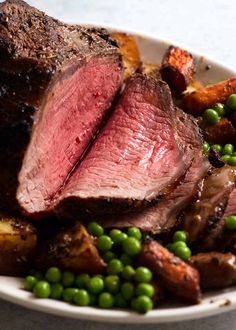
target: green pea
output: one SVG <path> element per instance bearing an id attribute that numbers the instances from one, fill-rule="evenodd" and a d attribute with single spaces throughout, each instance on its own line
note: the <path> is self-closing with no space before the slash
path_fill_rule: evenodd
<path id="1" fill-rule="evenodd" d="M 107 268 L 107 273 L 111 275 L 115 275 L 121 273 L 123 270 L 123 266 L 122 262 L 118 259 L 111 259 L 113 260 L 109 261 Z"/>
<path id="2" fill-rule="evenodd" d="M 120 258 L 120 260 L 123 264 L 123 265 L 127 266 L 125 265 L 132 265 L 133 261 L 133 259 L 129 256 L 128 255 L 123 253 Z"/>
<path id="3" fill-rule="evenodd" d="M 115 252 L 114 254 L 112 251 L 108 251 L 104 254 L 103 255 L 103 260 L 107 263 L 111 260 L 115 258 L 116 258 Z"/>
<path id="4" fill-rule="evenodd" d="M 232 110 L 236 110 L 236 94 L 231 94 L 228 99 L 226 103 L 227 106 Z"/>
<path id="5" fill-rule="evenodd" d="M 187 235 L 185 231 L 176 231 L 173 237 L 173 241 L 175 242 L 180 241 L 186 242 L 187 238 Z"/>
<path id="6" fill-rule="evenodd" d="M 122 295 L 124 298 L 124 299 L 128 301 L 131 300 L 134 294 L 134 289 L 135 291 L 134 285 L 130 282 L 126 282 L 121 285 L 121 291 Z"/>
<path id="7" fill-rule="evenodd" d="M 155 293 L 155 289 L 154 289 L 153 285 L 146 283 L 142 283 L 138 284 L 138 285 L 135 290 L 135 294 L 138 296 L 143 295 L 147 296 L 151 298 L 154 294 Z"/>
<path id="8" fill-rule="evenodd" d="M 141 252 L 141 244 L 139 240 L 133 237 L 128 237 L 128 238 L 124 240 L 122 245 L 123 249 L 124 252 L 128 255 L 132 257 L 135 256 Z"/>
<path id="9" fill-rule="evenodd" d="M 227 163 L 231 156 L 229 155 L 224 155 L 220 157 L 220 161 L 221 160 L 226 163 Z"/>
<path id="10" fill-rule="evenodd" d="M 122 278 L 128 281 L 131 280 L 132 280 L 133 276 L 134 278 L 135 273 L 135 269 L 130 265 L 126 265 L 123 270 L 121 274 Z"/>
<path id="11" fill-rule="evenodd" d="M 88 306 L 90 303 L 90 298 L 89 294 L 86 290 L 82 289 L 80 289 L 74 294 L 73 298 L 73 302 L 77 305 L 82 306 Z"/>
<path id="12" fill-rule="evenodd" d="M 232 155 L 234 150 L 234 146 L 231 144 L 226 144 L 223 149 L 223 154 L 226 155 Z"/>
<path id="13" fill-rule="evenodd" d="M 120 287 L 120 278 L 116 275 L 108 275 L 110 276 L 105 277 L 104 282 L 105 286 L 105 290 L 110 293 L 115 294 L 119 291 Z"/>
<path id="14" fill-rule="evenodd" d="M 213 109 L 207 109 L 203 114 L 203 119 L 207 124 L 211 124 L 212 125 L 216 123 L 219 119 L 219 116 L 217 112 Z"/>
<path id="15" fill-rule="evenodd" d="M 127 237 L 127 235 L 120 230 L 118 229 L 112 229 L 109 234 L 109 235 L 114 243 L 117 244 L 121 244 Z"/>
<path id="16" fill-rule="evenodd" d="M 101 236 L 97 238 L 97 246 L 98 250 L 104 253 L 108 251 L 112 248 L 113 242 L 111 238 L 109 236 L 105 235 L 101 235 Z"/>
<path id="17" fill-rule="evenodd" d="M 224 117 L 226 113 L 225 107 L 224 104 L 220 103 L 216 103 L 213 108 L 218 114 L 220 117 Z"/>
<path id="18" fill-rule="evenodd" d="M 85 288 L 89 287 L 88 286 L 88 284 L 90 280 L 90 276 L 87 274 L 81 274 L 77 276 L 75 280 L 75 286 L 80 289 Z"/>
<path id="19" fill-rule="evenodd" d="M 102 292 L 104 288 L 104 282 L 102 278 L 97 276 L 92 277 L 89 281 L 87 285 L 90 293 L 94 294 L 98 294 Z"/>
<path id="20" fill-rule="evenodd" d="M 87 228 L 89 233 L 94 236 L 96 237 L 100 237 L 102 234 L 103 236 L 104 230 L 99 224 L 95 222 L 92 222 L 88 224 Z"/>
<path id="21" fill-rule="evenodd" d="M 190 259 L 189 258 L 191 255 L 191 251 L 187 246 L 185 247 L 182 246 L 181 248 L 181 246 L 179 247 L 175 250 L 175 254 L 180 258 L 184 260 Z"/>
<path id="22" fill-rule="evenodd" d="M 236 156 L 231 156 L 228 160 L 228 162 L 227 163 L 231 166 L 236 166 Z"/>
<path id="23" fill-rule="evenodd" d="M 34 295 L 38 298 L 47 298 L 49 297 L 51 292 L 50 288 L 50 284 L 46 281 L 42 280 L 39 280 L 35 285 L 33 289 L 33 291 Z"/>
<path id="24" fill-rule="evenodd" d="M 112 229 L 109 233 L 109 235 L 113 241 L 114 243 L 118 234 L 119 235 L 123 232 L 121 230 L 117 229 Z"/>
<path id="25" fill-rule="evenodd" d="M 62 283 L 64 287 L 72 287 L 74 284 L 75 280 L 75 276 L 72 272 L 68 271 L 64 271 L 62 274 Z"/>
<path id="26" fill-rule="evenodd" d="M 77 293 L 79 289 L 75 288 L 65 288 L 62 293 L 62 297 L 64 301 L 68 302 L 72 302 L 73 300 L 74 295 Z"/>
<path id="27" fill-rule="evenodd" d="M 206 154 L 210 149 L 210 145 L 206 142 L 204 142 L 203 145 L 203 150 Z"/>
<path id="28" fill-rule="evenodd" d="M 30 291 L 32 291 L 35 285 L 38 281 L 39 280 L 35 277 L 30 275 L 28 276 L 24 279 L 24 289 Z"/>
<path id="29" fill-rule="evenodd" d="M 211 146 L 211 149 L 216 151 L 220 153 L 222 152 L 222 146 L 218 144 L 215 144 Z"/>
<path id="30" fill-rule="evenodd" d="M 54 267 L 50 267 L 47 271 L 45 275 L 46 280 L 50 282 L 51 283 L 55 283 L 60 282 L 62 275 L 60 270 L 58 269 L 60 268 Z"/>
<path id="31" fill-rule="evenodd" d="M 231 215 L 225 218 L 225 228 L 229 230 L 235 230 L 236 228 L 236 215 Z"/>
<path id="32" fill-rule="evenodd" d="M 178 241 L 172 244 L 173 253 L 174 252 L 175 253 L 178 248 L 181 247 L 187 247 L 186 243 L 182 241 Z"/>
<path id="33" fill-rule="evenodd" d="M 127 307 L 128 303 L 124 298 L 121 293 L 119 293 L 115 295 L 114 300 L 114 305 L 119 308 L 122 308 Z"/>
<path id="34" fill-rule="evenodd" d="M 114 305 L 114 296 L 111 294 L 107 292 L 104 292 L 99 295 L 98 304 L 100 308 L 109 309 L 113 307 Z"/>
<path id="35" fill-rule="evenodd" d="M 151 270 L 146 267 L 142 267 L 142 266 L 137 268 L 134 276 L 136 282 L 141 283 L 147 283 L 151 281 L 152 279 L 152 274 Z"/>
<path id="36" fill-rule="evenodd" d="M 51 284 L 51 292 L 50 297 L 53 299 L 60 299 L 62 295 L 63 291 L 63 286 L 59 283 L 55 283 Z"/>
<path id="37" fill-rule="evenodd" d="M 144 295 L 141 295 L 136 298 L 132 304 L 132 307 L 137 311 L 140 313 L 146 313 L 152 309 L 153 309 L 153 304 L 152 300 L 148 297 Z"/>
<path id="38" fill-rule="evenodd" d="M 129 227 L 127 231 L 127 235 L 130 237 L 133 237 L 139 240 L 143 239 L 142 238 L 142 234 L 139 228 L 135 227 Z"/>

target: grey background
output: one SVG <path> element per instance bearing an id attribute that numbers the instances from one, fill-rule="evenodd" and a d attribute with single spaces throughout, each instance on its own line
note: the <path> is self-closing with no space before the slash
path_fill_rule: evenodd
<path id="1" fill-rule="evenodd" d="M 112 24 L 124 28 L 128 28 L 142 32 L 155 34 L 160 37 L 184 44 L 225 63 L 233 67 L 236 66 L 236 33 L 235 2 L 231 0 L 148 0 L 43 0 L 28 0 L 28 2 L 56 17 L 66 21 L 83 22 L 91 22 L 103 24 Z M 152 330 L 156 329 L 161 330 L 181 329 L 202 330 L 214 329 L 221 330 L 231 330 L 236 329 L 236 311 L 209 318 L 196 321 L 157 325 L 115 325 L 85 321 L 81 321 L 57 317 L 28 310 L 0 300 L 0 330 L 25 329 L 32 329 L 37 330 L 41 329 L 72 330 L 78 329 L 93 330 L 119 329 Z"/>

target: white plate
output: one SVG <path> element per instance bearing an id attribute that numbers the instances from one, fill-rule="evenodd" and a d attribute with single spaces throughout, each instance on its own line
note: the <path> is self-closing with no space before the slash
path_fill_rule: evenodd
<path id="1" fill-rule="evenodd" d="M 200 318 L 231 310 L 236 308 L 236 289 L 233 288 L 206 294 L 201 304 L 192 306 L 175 305 L 158 308 L 144 315 L 138 315 L 132 312 L 117 310 L 104 310 L 96 308 L 86 307 L 78 307 L 63 302 L 47 299 L 34 299 L 30 293 L 21 289 L 22 283 L 21 279 L 0 276 L 0 298 L 10 301 L 28 308 L 62 316 L 76 318 L 109 322 L 134 323 L 157 323 L 179 321 Z M 208 58 L 190 50 L 197 60 L 197 76 L 200 81 L 206 84 L 229 78 L 236 75 L 236 71 Z M 163 41 L 156 37 L 152 37 L 138 34 L 128 31 L 136 36 L 143 60 L 153 63 L 160 63 L 163 55 L 168 46 L 172 42 Z M 211 66 L 211 70 L 206 70 L 207 65 Z M 114 28 L 109 27 L 110 29 L 115 30 Z"/>

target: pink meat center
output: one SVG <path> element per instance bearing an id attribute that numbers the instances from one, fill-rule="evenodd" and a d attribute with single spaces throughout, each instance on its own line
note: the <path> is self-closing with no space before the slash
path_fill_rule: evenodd
<path id="1" fill-rule="evenodd" d="M 120 83 L 121 77 L 121 70 L 115 61 L 110 58 L 94 58 L 70 75 L 65 72 L 59 77 L 48 95 L 45 108 L 40 112 L 41 116 L 35 124 L 31 141 L 23 163 L 22 169 L 19 176 L 18 200 L 25 208 L 29 212 L 39 212 L 45 209 L 50 203 L 54 195 L 60 190 L 71 171 L 83 154 L 89 143 L 94 136 L 103 118 Z"/>

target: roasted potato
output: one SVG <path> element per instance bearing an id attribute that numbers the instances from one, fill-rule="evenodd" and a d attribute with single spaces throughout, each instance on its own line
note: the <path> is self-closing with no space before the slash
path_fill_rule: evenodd
<path id="1" fill-rule="evenodd" d="M 232 93 L 236 93 L 236 77 L 228 80 L 222 81 L 216 84 L 210 85 L 193 92 L 185 96 L 182 101 L 182 107 L 186 112 L 191 114 L 197 116 L 201 115 L 206 109 L 219 102 L 221 103 L 225 103 L 227 99 Z"/>
<path id="2" fill-rule="evenodd" d="M 113 33 L 112 34 L 112 38 L 115 39 L 119 47 L 119 49 L 123 59 L 123 63 L 125 68 L 124 74 L 124 78 L 126 79 L 131 76 L 131 75 L 137 71 L 141 64 L 140 55 L 138 47 L 134 36 L 123 33 L 115 32 Z"/>
<path id="3" fill-rule="evenodd" d="M 212 289 L 223 288 L 227 287 L 233 284 L 236 277 L 236 258 L 233 254 L 229 253 L 224 254 L 217 252 L 210 252 L 206 253 L 200 253 L 191 257 L 189 261 L 190 264 L 199 271 L 201 287 L 206 290 Z"/>
<path id="4" fill-rule="evenodd" d="M 232 143 L 232 141 L 236 141 L 236 130 L 233 125 L 231 121 L 226 118 L 222 118 L 214 125 L 209 125 L 204 127 L 203 131 L 205 140 L 213 144 L 223 144 Z"/>
<path id="5" fill-rule="evenodd" d="M 35 254 L 36 245 L 37 239 L 36 231 L 34 227 L 29 223 L 23 220 L 18 219 L 14 218 L 2 217 L 0 219 L 0 255 L 1 253 L 0 262 L 0 275 L 15 276 L 19 276 L 24 275 L 28 268 Z"/>
<path id="6" fill-rule="evenodd" d="M 199 276 L 198 271 L 180 259 L 170 252 L 160 244 L 153 240 L 148 240 L 144 245 L 139 258 L 139 263 L 150 268 L 156 277 L 159 282 L 158 283 L 163 286 L 164 289 L 170 292 L 174 295 L 184 300 L 188 301 L 192 303 L 199 303 L 201 298 L 201 294 L 199 282 Z"/>
<path id="7" fill-rule="evenodd" d="M 99 255 L 92 237 L 87 232 L 84 226 L 77 222 L 74 226 L 66 229 L 61 229 L 60 232 L 46 241 L 42 241 L 39 245 L 38 251 L 35 264 L 38 269 L 43 270 L 51 266 L 57 266 L 64 269 L 70 270 L 76 273 L 88 273 L 95 274 L 102 273 L 104 270 L 106 265 Z"/>
<path id="8" fill-rule="evenodd" d="M 193 80 L 193 76 L 196 70 L 195 67 L 195 62 L 191 54 L 184 50 L 178 47 L 170 46 L 165 54 L 163 58 L 162 63 L 160 70 L 161 75 L 163 80 L 167 82 L 170 87 L 175 93 L 176 95 L 180 95 L 186 90 L 189 83 Z"/>

